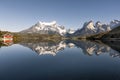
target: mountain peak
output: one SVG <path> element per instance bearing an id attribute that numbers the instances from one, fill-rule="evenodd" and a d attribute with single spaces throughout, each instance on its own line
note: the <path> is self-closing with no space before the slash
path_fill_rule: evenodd
<path id="1" fill-rule="evenodd" d="M 38 22 L 34 25 L 28 29 L 22 31 L 20 32 L 27 33 L 33 33 L 46 34 L 57 34 L 64 35 L 66 33 L 66 29 L 62 26 L 58 25 L 56 21 L 48 22 L 42 22 L 40 21 Z"/>
<path id="2" fill-rule="evenodd" d="M 90 30 L 94 30 L 93 31 L 95 30 L 94 23 L 91 19 L 89 22 L 85 23 L 84 27 L 85 27 Z"/>
<path id="3" fill-rule="evenodd" d="M 110 22 L 110 25 L 111 29 L 116 28 L 118 26 L 120 26 L 120 21 L 118 20 L 114 20 Z"/>
<path id="4" fill-rule="evenodd" d="M 97 21 L 95 25 L 101 25 L 103 24 L 99 21 Z"/>
<path id="5" fill-rule="evenodd" d="M 70 28 L 70 30 L 69 28 L 67 32 L 70 34 L 72 34 L 76 31 L 74 29 Z"/>
<path id="6" fill-rule="evenodd" d="M 54 21 L 50 22 L 46 22 L 38 21 L 38 23 L 37 24 L 50 26 L 50 25 L 54 25 L 58 22 Z"/>
<path id="7" fill-rule="evenodd" d="M 96 22 L 94 26 L 94 23 L 91 19 L 89 22 L 85 22 L 83 26 L 84 27 L 79 30 L 76 30 L 74 34 L 75 35 L 86 35 L 95 34 L 107 31 L 110 31 L 118 26 L 120 26 L 120 21 L 118 20 L 114 20 L 112 21 L 108 24 L 104 24 L 99 21 Z"/>

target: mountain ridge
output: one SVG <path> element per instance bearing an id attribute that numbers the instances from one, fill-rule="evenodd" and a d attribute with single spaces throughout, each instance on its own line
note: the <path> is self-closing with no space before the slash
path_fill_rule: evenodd
<path id="1" fill-rule="evenodd" d="M 111 21 L 109 24 L 104 24 L 99 21 L 98 21 L 94 24 L 95 23 L 91 20 L 89 21 L 84 23 L 83 27 L 82 28 L 77 30 L 73 35 L 78 36 L 84 36 L 89 35 L 96 34 L 104 32 L 108 32 L 117 27 L 118 26 L 120 26 L 120 21 L 116 20 Z"/>
<path id="2" fill-rule="evenodd" d="M 75 30 L 77 31 L 70 29 L 65 29 L 65 27 L 58 24 L 57 23 L 56 21 L 48 22 L 42 22 L 40 21 L 35 24 L 29 28 L 24 30 L 20 31 L 20 33 L 32 33 L 47 34 L 58 34 L 62 36 L 69 36 L 67 37 L 74 36 L 85 36 L 97 34 L 105 32 L 109 32 L 110 31 L 118 26 L 120 26 L 120 21 L 118 20 L 114 20 L 112 21 L 108 24 L 100 23 L 102 22 L 98 21 L 95 23 L 91 20 L 89 21 L 84 23 L 83 27 L 80 29 Z"/>
<path id="3" fill-rule="evenodd" d="M 66 32 L 66 30 L 64 26 L 58 25 L 56 21 L 48 22 L 39 22 L 41 21 L 38 22 L 34 25 L 29 28 L 19 32 L 22 33 L 34 33 L 47 34 L 57 34 L 64 35 Z"/>

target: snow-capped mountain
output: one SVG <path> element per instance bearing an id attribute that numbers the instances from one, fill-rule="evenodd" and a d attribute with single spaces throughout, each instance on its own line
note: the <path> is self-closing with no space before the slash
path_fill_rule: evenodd
<path id="1" fill-rule="evenodd" d="M 77 30 L 73 35 L 84 35 L 95 34 L 103 32 L 110 31 L 118 26 L 120 26 L 120 21 L 116 20 L 112 21 L 111 20 L 110 24 L 103 24 L 99 21 L 96 22 L 94 26 L 94 24 L 93 21 L 85 22 L 82 28 Z"/>
<path id="2" fill-rule="evenodd" d="M 96 31 L 98 33 L 102 32 L 109 31 L 111 30 L 110 26 L 107 24 L 103 24 L 99 21 L 97 21 L 95 25 Z"/>
<path id="3" fill-rule="evenodd" d="M 93 21 L 92 20 L 88 22 L 85 22 L 83 26 L 83 27 L 85 30 L 86 31 L 90 31 L 95 32 L 95 29 Z"/>
<path id="4" fill-rule="evenodd" d="M 85 35 L 92 34 L 96 33 L 96 27 L 95 29 L 93 21 L 88 21 L 90 22 L 85 22 L 83 26 L 83 28 L 77 30 L 74 34 L 75 35 Z"/>
<path id="5" fill-rule="evenodd" d="M 68 29 L 67 32 L 68 34 L 72 34 L 76 31 L 72 29 Z"/>
<path id="6" fill-rule="evenodd" d="M 34 33 L 47 34 L 57 34 L 64 35 L 66 32 L 66 30 L 64 26 L 58 25 L 56 21 L 51 21 L 53 22 L 39 22 L 34 25 L 28 29 L 21 31 L 23 33 Z"/>
<path id="7" fill-rule="evenodd" d="M 75 36 L 80 35 L 86 35 L 95 34 L 103 32 L 109 31 L 113 29 L 118 26 L 120 26 L 120 21 L 118 20 L 114 20 L 112 21 L 108 24 L 104 24 L 99 21 L 97 21 L 94 25 L 94 23 L 92 20 L 88 22 L 85 22 L 82 28 L 75 31 L 75 30 L 70 29 L 66 30 L 64 26 L 58 25 L 56 21 L 48 22 L 39 22 L 34 25 L 28 29 L 21 31 L 21 33 L 32 33 L 47 34 L 58 34 L 62 36 L 67 35 L 65 36 L 70 36 L 73 35 L 71 36 L 77 35 Z"/>
<path id="8" fill-rule="evenodd" d="M 114 20 L 110 22 L 110 25 L 111 29 L 115 28 L 119 26 L 120 26 L 120 21 L 118 20 Z"/>

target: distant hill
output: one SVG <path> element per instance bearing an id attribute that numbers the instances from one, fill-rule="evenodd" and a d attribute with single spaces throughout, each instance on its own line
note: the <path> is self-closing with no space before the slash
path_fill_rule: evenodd
<path id="1" fill-rule="evenodd" d="M 95 40 L 99 39 L 97 40 L 120 40 L 120 26 L 119 26 L 115 28 L 110 31 L 106 32 L 103 32 L 101 33 L 88 36 L 87 39 Z"/>
<path id="2" fill-rule="evenodd" d="M 112 30 L 106 34 L 102 36 L 102 39 L 105 39 L 110 40 L 108 39 L 112 40 L 116 40 L 120 39 L 120 26 L 118 27 L 117 27 Z"/>

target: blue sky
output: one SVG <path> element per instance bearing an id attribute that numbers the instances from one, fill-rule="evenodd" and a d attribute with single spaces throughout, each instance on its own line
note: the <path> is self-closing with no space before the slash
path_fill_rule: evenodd
<path id="1" fill-rule="evenodd" d="M 92 20 L 95 22 L 99 20 L 100 21 L 104 23 L 107 23 L 111 21 L 112 20 L 116 19 L 120 20 L 120 0 L 0 0 L 0 29 L 4 30 L 13 31 L 20 31 L 22 30 L 30 27 L 39 21 L 41 21 L 50 22 L 55 20 L 58 24 L 63 25 L 67 28 L 72 28 L 74 29 L 81 28 L 86 21 Z"/>

